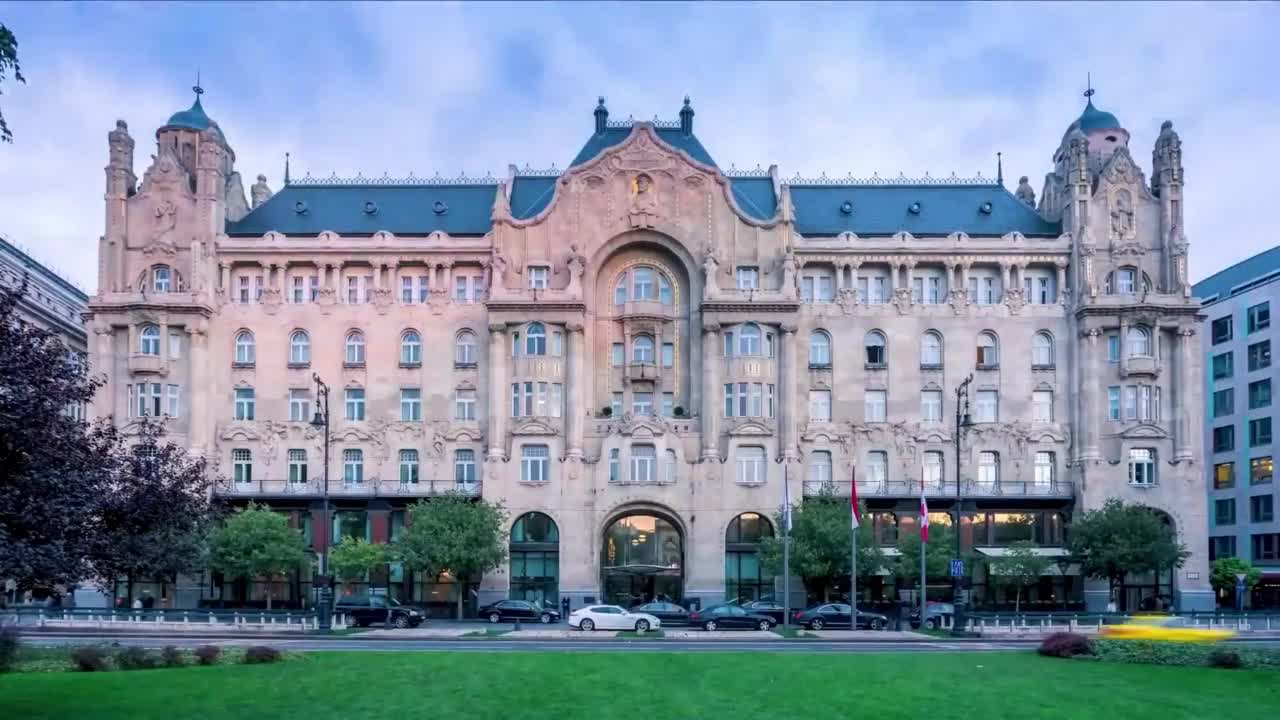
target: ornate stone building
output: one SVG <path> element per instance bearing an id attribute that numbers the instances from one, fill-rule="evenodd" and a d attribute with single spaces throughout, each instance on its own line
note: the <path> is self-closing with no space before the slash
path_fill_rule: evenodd
<path id="1" fill-rule="evenodd" d="M 1024 536 L 1059 556 L 1070 514 L 1118 495 L 1165 511 L 1194 554 L 1178 573 L 1130 579 L 1118 600 L 1123 608 L 1166 594 L 1186 608 L 1210 606 L 1200 470 L 1200 360 L 1193 337 L 1199 321 L 1186 276 L 1180 144 L 1168 122 L 1157 141 L 1150 184 L 1130 154 L 1127 130 L 1090 102 L 1054 150 L 1038 206 L 1025 176 L 1013 194 L 997 179 L 783 179 L 777 170 L 723 171 L 693 133 L 694 112 L 687 99 L 674 122 L 611 122 L 602 98 L 582 149 L 564 172 L 509 169 L 505 178 L 288 178 L 274 195 L 260 175 L 246 201 L 232 146 L 197 98 L 156 132 L 157 150 L 138 184 L 132 139 L 123 121 L 111 132 L 99 293 L 91 300 L 92 363 L 111 378 L 92 409 L 125 425 L 141 414 L 168 415 L 171 431 L 211 459 L 225 480 L 217 491 L 237 502 L 256 500 L 288 512 L 322 553 L 328 537 L 349 534 L 394 541 L 409 502 L 455 490 L 503 502 L 510 512 L 512 562 L 467 591 L 474 601 L 506 597 L 627 602 L 661 596 L 702 600 L 773 594 L 754 552 L 789 490 L 792 503 L 829 488 L 847 497 L 853 472 L 884 544 L 913 527 L 922 484 L 939 523 L 950 522 L 960 464 L 963 542 L 987 555 Z M 315 410 L 315 373 L 332 388 L 331 535 L 321 527 L 322 436 L 308 421 Z M 1063 561 L 1036 591 L 1039 601 L 1107 603 L 1106 587 L 1081 583 L 1078 566 Z M 405 599 L 444 606 L 459 587 L 396 568 L 370 581 Z M 207 582 L 201 596 L 308 597 L 309 572 L 285 582 L 236 589 Z M 955 387 L 972 372 L 972 419 L 958 460 L 953 450 Z M 975 600 L 1000 599 L 975 575 Z M 893 595 L 889 579 L 865 591 L 882 598 Z"/>

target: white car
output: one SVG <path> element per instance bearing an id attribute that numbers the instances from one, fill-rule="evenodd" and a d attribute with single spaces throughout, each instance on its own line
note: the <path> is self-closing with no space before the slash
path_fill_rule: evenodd
<path id="1" fill-rule="evenodd" d="M 602 630 L 625 630 L 646 631 L 660 628 L 660 619 L 650 614 L 632 612 L 615 605 L 594 605 L 577 609 L 571 612 L 568 619 L 568 626 L 585 631 Z"/>

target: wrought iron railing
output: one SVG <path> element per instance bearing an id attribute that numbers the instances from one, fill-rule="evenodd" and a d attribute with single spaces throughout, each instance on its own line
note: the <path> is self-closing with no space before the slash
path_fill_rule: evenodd
<path id="1" fill-rule="evenodd" d="M 960 495 L 967 498 L 1012 497 L 1037 497 L 1068 498 L 1074 496 L 1074 484 L 1070 482 L 1039 483 L 1031 481 L 1004 481 L 993 483 L 983 483 L 967 479 L 962 482 Z M 927 496 L 952 497 L 956 496 L 956 482 L 935 482 L 925 483 L 919 480 L 860 481 L 856 482 L 859 497 L 918 497 L 922 492 Z M 806 496 L 815 496 L 826 494 L 843 497 L 849 497 L 850 481 L 803 481 L 803 491 Z"/>

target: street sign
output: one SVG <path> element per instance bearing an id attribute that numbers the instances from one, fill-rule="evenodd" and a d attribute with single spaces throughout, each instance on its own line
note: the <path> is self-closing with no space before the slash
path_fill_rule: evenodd
<path id="1" fill-rule="evenodd" d="M 964 573 L 963 561 L 959 559 L 952 559 L 950 562 L 950 576 L 956 578 L 963 577 Z"/>

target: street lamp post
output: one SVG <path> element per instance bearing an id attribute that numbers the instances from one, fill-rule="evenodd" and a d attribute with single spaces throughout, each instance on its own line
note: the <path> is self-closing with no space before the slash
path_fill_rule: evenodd
<path id="1" fill-rule="evenodd" d="M 319 591 L 318 596 L 318 628 L 327 632 L 331 627 L 332 599 L 332 590 L 331 579 L 328 575 L 327 558 L 332 531 L 329 506 L 330 438 L 330 421 L 329 388 L 317 374 L 313 373 L 313 379 L 316 385 L 316 410 L 310 425 L 323 429 L 322 511 L 323 535 L 322 551 L 320 555 L 320 572 L 313 582 Z"/>
<path id="2" fill-rule="evenodd" d="M 956 390 L 954 442 L 955 442 L 955 478 L 956 482 L 954 534 L 955 538 L 955 560 L 961 560 L 961 531 L 962 509 L 961 480 L 961 430 L 973 424 L 969 410 L 969 399 L 968 390 L 974 375 L 970 373 L 960 384 Z M 953 572 L 953 618 L 952 635 L 965 635 L 965 614 L 962 593 L 962 578 Z M 922 626 L 926 619 L 922 617 Z"/>

